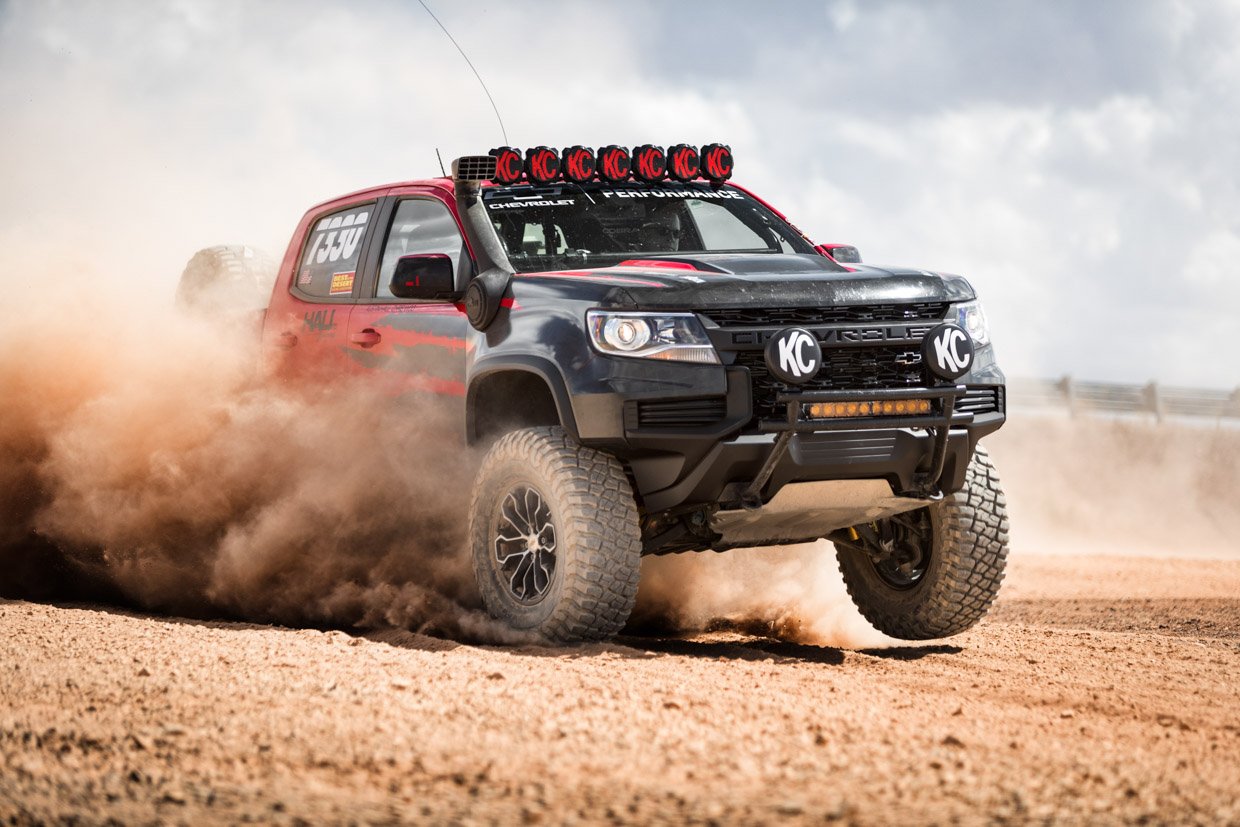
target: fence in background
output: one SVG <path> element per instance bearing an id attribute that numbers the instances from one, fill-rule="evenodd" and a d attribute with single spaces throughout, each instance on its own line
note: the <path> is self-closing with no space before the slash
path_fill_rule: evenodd
<path id="1" fill-rule="evenodd" d="M 1153 382 L 1143 385 L 1079 381 L 1069 376 L 1057 380 L 1019 379 L 1010 381 L 1008 387 L 1009 408 L 1055 408 L 1072 413 L 1141 414 L 1152 416 L 1157 422 L 1173 416 L 1193 417 L 1240 422 L 1240 388 L 1228 391 L 1164 386 Z"/>

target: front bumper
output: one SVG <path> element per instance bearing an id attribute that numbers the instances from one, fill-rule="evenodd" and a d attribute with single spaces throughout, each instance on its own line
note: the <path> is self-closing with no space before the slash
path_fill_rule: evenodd
<path id="1" fill-rule="evenodd" d="M 963 399 L 968 389 L 964 384 L 944 387 L 801 392 L 793 389 L 778 394 L 775 400 L 786 408 L 784 420 L 764 420 L 759 423 L 759 431 L 777 434 L 774 445 L 754 479 L 741 494 L 741 504 L 748 508 L 758 508 L 763 504 L 765 487 L 797 434 L 832 432 L 909 429 L 913 432 L 924 431 L 932 437 L 932 445 L 924 460 L 914 464 L 909 479 L 901 479 L 897 495 L 930 499 L 942 495 L 942 483 L 952 427 L 962 427 L 973 422 L 973 413 L 956 413 L 956 401 Z M 813 419 L 806 416 L 806 406 L 814 403 L 895 402 L 920 399 L 931 400 L 932 411 L 924 415 Z"/>
<path id="2" fill-rule="evenodd" d="M 741 507 L 771 500 L 785 484 L 805 481 L 879 479 L 887 481 L 894 495 L 927 497 L 954 492 L 963 486 L 965 470 L 978 441 L 1004 424 L 1002 374 L 964 378 L 970 393 L 993 390 L 996 404 L 984 412 L 965 412 L 959 400 L 960 386 L 787 393 L 782 395 L 787 416 L 777 420 L 752 420 L 750 377 L 743 368 L 726 368 L 726 387 L 711 386 L 725 411 L 715 423 L 689 426 L 674 424 L 647 425 L 627 412 L 648 399 L 669 400 L 704 396 L 686 381 L 670 394 L 668 385 L 642 387 L 640 394 L 612 393 L 591 396 L 592 405 L 615 412 L 590 418 L 595 422 L 615 422 L 615 431 L 582 440 L 615 454 L 629 465 L 642 508 L 647 514 L 698 506 Z M 933 398 L 934 411 L 926 416 L 804 420 L 798 409 L 806 402 L 892 399 Z M 761 473 L 766 477 L 754 498 L 751 488 Z"/>

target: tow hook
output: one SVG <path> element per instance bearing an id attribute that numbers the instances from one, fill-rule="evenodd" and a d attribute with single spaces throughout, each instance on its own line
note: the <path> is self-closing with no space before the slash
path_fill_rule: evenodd
<path id="1" fill-rule="evenodd" d="M 779 462 L 787 451 L 793 432 L 789 430 L 780 433 L 766 459 L 754 479 L 741 494 L 741 505 L 747 510 L 759 510 L 762 506 L 762 492 Z"/>

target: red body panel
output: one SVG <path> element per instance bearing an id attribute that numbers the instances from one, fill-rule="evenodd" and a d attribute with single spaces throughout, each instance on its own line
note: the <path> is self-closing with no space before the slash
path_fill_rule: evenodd
<path id="1" fill-rule="evenodd" d="M 392 302 L 368 303 L 355 293 L 347 299 L 316 299 L 296 293 L 291 287 L 309 231 L 319 217 L 358 204 L 388 196 L 414 195 L 434 198 L 446 206 L 460 226 L 451 180 L 442 178 L 366 188 L 313 206 L 301 219 L 286 250 L 264 320 L 262 341 L 263 363 L 267 371 L 285 379 L 318 379 L 341 374 L 391 371 L 390 380 L 401 389 L 419 387 L 459 396 L 464 395 L 464 327 L 467 323 L 462 309 L 454 305 Z M 437 349 L 433 359 L 411 358 L 410 354 L 425 348 Z M 386 226 L 370 228 L 376 236 L 372 243 L 382 243 Z"/>

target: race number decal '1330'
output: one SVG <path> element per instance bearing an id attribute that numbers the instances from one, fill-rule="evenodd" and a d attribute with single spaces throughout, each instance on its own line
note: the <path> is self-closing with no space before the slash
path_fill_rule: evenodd
<path id="1" fill-rule="evenodd" d="M 320 220 L 315 229 L 315 234 L 307 250 L 303 265 L 333 263 L 354 258 L 361 240 L 370 214 L 368 210 L 333 216 Z"/>
<path id="2" fill-rule="evenodd" d="M 373 205 L 365 205 L 329 215 L 318 220 L 308 235 L 296 283 L 298 290 L 313 297 L 340 298 L 351 295 L 362 246 Z"/>

